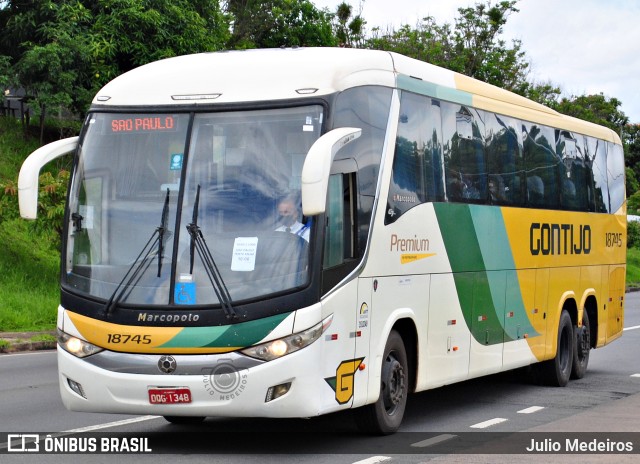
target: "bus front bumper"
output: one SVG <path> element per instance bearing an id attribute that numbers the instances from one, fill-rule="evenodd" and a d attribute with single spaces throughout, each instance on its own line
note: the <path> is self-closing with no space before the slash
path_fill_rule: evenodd
<path id="1" fill-rule="evenodd" d="M 147 373 L 149 364 L 157 364 L 156 356 L 136 356 L 148 366 L 139 373 L 119 372 L 115 362 L 109 369 L 99 366 L 89 358 L 81 359 L 70 354 L 58 346 L 58 366 L 61 398 L 67 409 L 74 411 L 172 416 L 265 417 L 310 417 L 342 408 L 335 403 L 333 391 L 321 376 L 321 351 L 318 343 L 314 343 L 304 349 L 270 362 L 256 363 L 252 367 L 234 368 L 238 364 L 227 361 L 223 355 L 211 355 L 207 366 L 197 372 L 192 368 L 187 375 L 164 374 L 156 367 L 157 373 Z M 153 393 L 175 390 L 178 396 L 170 398 L 152 397 Z M 121 355 L 123 362 L 131 355 L 110 353 L 114 359 Z M 273 397 L 287 388 L 290 383 L 287 393 L 274 399 Z M 172 401 L 156 404 L 158 398 Z"/>

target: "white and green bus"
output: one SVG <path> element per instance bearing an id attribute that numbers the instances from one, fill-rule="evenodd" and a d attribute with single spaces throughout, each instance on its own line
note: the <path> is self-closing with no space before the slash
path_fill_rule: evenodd
<path id="1" fill-rule="evenodd" d="M 113 80 L 96 94 L 80 135 L 39 148 L 25 161 L 19 179 L 21 215 L 30 219 L 36 216 L 38 172 L 44 164 L 63 153 L 75 153 L 64 227 L 61 266 L 61 300 L 57 316 L 59 381 L 63 403 L 73 411 L 160 415 L 175 423 L 196 422 L 208 417 L 309 417 L 353 408 L 359 425 L 373 433 L 393 433 L 401 425 L 408 394 L 531 364 L 545 382 L 560 386 L 585 374 L 590 352 L 622 335 L 625 274 L 626 226 L 623 151 L 614 131 L 563 115 L 517 95 L 424 62 L 383 51 L 319 48 L 208 53 L 172 58 L 142 66 Z"/>

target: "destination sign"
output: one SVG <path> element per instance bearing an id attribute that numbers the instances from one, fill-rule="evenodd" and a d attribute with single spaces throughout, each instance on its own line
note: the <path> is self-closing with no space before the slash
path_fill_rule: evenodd
<path id="1" fill-rule="evenodd" d="M 149 132 L 164 131 L 172 131 L 176 129 L 176 125 L 174 116 L 153 116 L 149 117 L 125 117 L 111 120 L 111 131 L 115 133 Z"/>

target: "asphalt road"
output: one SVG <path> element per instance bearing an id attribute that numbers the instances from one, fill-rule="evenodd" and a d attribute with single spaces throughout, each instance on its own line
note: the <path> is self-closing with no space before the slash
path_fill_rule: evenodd
<path id="1" fill-rule="evenodd" d="M 305 420 L 224 419 L 210 418 L 198 426 L 175 426 L 158 417 L 75 413 L 66 410 L 59 399 L 55 352 L 40 352 L 0 356 L 0 431 L 41 435 L 90 431 L 128 433 L 136 437 L 152 436 L 162 452 L 180 454 L 180 462 L 237 463 L 294 462 L 375 464 L 379 462 L 400 463 L 447 462 L 514 462 L 515 455 L 482 454 L 486 452 L 495 453 L 504 434 L 521 431 L 518 437 L 556 432 L 571 433 L 640 432 L 640 293 L 627 294 L 624 336 L 615 343 L 591 352 L 589 369 L 584 379 L 573 381 L 564 389 L 533 385 L 522 370 L 482 378 L 413 395 L 410 399 L 401 431 L 393 437 L 373 438 L 359 435 L 348 413 Z M 0 457 L 0 462 L 152 462 L 157 463 L 176 462 L 171 454 L 133 455 L 41 455 L 5 455 Z M 632 462 L 638 455 L 555 455 L 552 462 Z M 431 445 L 448 442 L 468 445 L 471 441 L 480 454 L 453 454 Z M 549 457 L 539 456 L 518 457 L 519 462 L 549 462 Z M 193 444 L 203 444 L 196 454 L 188 454 Z M 166 433 L 158 438 L 154 433 Z"/>

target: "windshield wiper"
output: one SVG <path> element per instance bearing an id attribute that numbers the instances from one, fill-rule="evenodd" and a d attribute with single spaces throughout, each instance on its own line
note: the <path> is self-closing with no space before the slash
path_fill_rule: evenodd
<path id="1" fill-rule="evenodd" d="M 154 231 L 151 236 L 129 268 L 104 306 L 104 313 L 108 316 L 111 311 L 122 299 L 125 292 L 133 283 L 138 281 L 142 276 L 151 263 L 150 257 L 156 244 L 158 245 L 157 251 L 158 261 L 158 270 L 157 277 L 161 277 L 161 271 L 164 246 L 164 238 L 167 233 L 166 228 L 168 217 L 169 199 L 170 191 L 167 189 L 161 217 L 161 223 Z"/>
<path id="2" fill-rule="evenodd" d="M 198 224 L 198 210 L 200 194 L 200 185 L 198 185 L 194 205 L 192 216 L 192 222 L 186 226 L 191 239 L 190 248 L 190 273 L 193 274 L 194 260 L 194 251 L 197 251 L 216 295 L 221 304 L 227 319 L 235 319 L 238 317 L 232 305 L 232 301 L 231 296 L 206 242 Z"/>
<path id="3" fill-rule="evenodd" d="M 158 243 L 158 269 L 157 278 L 161 277 L 161 272 L 163 256 L 164 246 L 164 236 L 166 232 L 167 223 L 168 219 L 169 199 L 170 191 L 168 187 L 165 199 L 161 219 L 161 223 L 157 230 L 159 236 Z"/>

